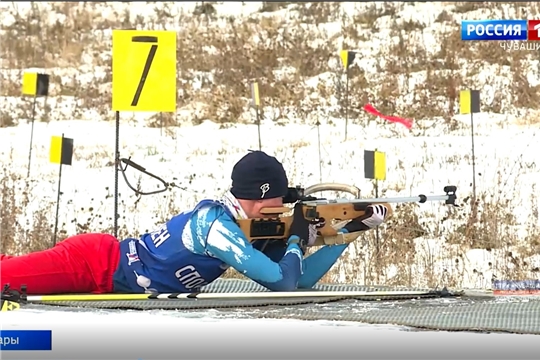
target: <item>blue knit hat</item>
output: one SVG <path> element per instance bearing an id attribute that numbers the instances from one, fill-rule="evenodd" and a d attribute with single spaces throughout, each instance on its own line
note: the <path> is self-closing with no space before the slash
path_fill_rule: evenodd
<path id="1" fill-rule="evenodd" d="M 231 193 L 238 199 L 254 200 L 284 197 L 288 192 L 288 179 L 282 164 L 274 157 L 268 155 L 261 151 L 251 151 L 237 162 L 233 168 L 231 176 L 232 182 Z"/>

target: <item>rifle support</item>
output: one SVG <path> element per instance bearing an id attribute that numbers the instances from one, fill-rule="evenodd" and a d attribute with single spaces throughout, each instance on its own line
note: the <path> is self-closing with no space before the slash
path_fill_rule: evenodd
<path id="1" fill-rule="evenodd" d="M 124 179 L 128 187 L 138 195 L 150 195 L 159 193 L 167 191 L 171 187 L 176 187 L 183 190 L 187 190 L 186 188 L 178 186 L 174 183 L 167 182 L 158 176 L 148 171 L 142 166 L 136 163 L 129 158 L 121 158 L 116 165 L 121 172 Z M 125 173 L 129 165 L 140 172 L 141 172 L 158 181 L 163 185 L 162 189 L 146 192 L 141 191 L 132 186 L 128 180 Z M 124 168 L 121 163 L 125 164 Z"/>

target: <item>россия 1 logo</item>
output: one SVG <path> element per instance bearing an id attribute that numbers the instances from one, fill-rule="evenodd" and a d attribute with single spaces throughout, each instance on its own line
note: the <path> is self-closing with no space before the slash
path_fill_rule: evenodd
<path id="1" fill-rule="evenodd" d="M 540 41 L 540 20 L 463 20 L 461 24 L 461 39 L 467 41 L 506 41 L 519 40 Z"/>

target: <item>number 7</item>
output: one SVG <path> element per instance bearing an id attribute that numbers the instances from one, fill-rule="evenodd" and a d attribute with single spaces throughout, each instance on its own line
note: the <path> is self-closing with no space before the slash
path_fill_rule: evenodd
<path id="1" fill-rule="evenodd" d="M 158 38 L 154 36 L 132 36 L 132 42 L 145 43 L 155 43 L 151 47 L 147 57 L 145 65 L 137 88 L 132 101 L 131 106 L 137 106 L 146 80 L 151 66 L 156 53 L 158 48 Z"/>

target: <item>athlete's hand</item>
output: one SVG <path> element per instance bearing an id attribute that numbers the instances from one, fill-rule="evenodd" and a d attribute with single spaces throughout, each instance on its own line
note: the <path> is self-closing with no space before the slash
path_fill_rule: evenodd
<path id="1" fill-rule="evenodd" d="M 308 246 L 313 246 L 317 238 L 318 232 L 320 228 L 324 227 L 325 223 L 325 219 L 321 218 L 322 219 L 318 219 L 310 220 L 309 231 L 309 235 Z"/>
<path id="2" fill-rule="evenodd" d="M 304 254 L 309 242 L 312 230 L 310 230 L 313 225 L 309 220 L 305 219 L 301 203 L 297 203 L 294 208 L 293 215 L 293 220 L 290 227 L 290 235 L 287 244 L 297 243 Z"/>
<path id="3" fill-rule="evenodd" d="M 305 251 L 310 242 L 313 243 L 317 237 L 316 223 L 306 219 L 302 210 L 302 204 L 297 202 L 294 207 L 293 218 L 291 225 L 291 232 L 287 244 L 297 243 L 300 248 L 305 255 Z"/>
<path id="4" fill-rule="evenodd" d="M 385 220 L 388 213 L 388 209 L 384 205 L 380 204 L 373 205 L 368 205 L 364 215 L 361 216 L 352 220 L 343 227 L 350 233 L 369 230 L 374 228 L 382 224 Z"/>

